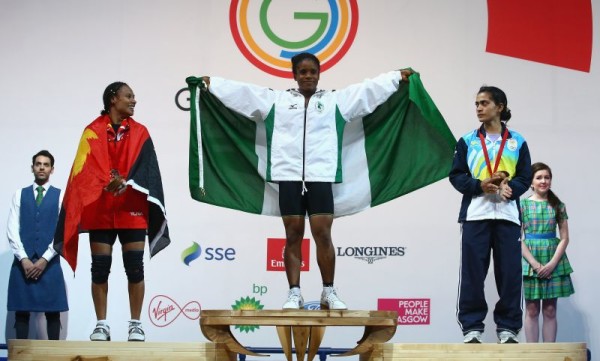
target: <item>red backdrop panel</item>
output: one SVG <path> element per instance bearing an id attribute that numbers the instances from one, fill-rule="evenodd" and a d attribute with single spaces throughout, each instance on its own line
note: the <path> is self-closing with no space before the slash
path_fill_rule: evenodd
<path id="1" fill-rule="evenodd" d="M 486 51 L 489 52 L 581 71 L 589 72 L 590 68 L 592 49 L 592 9 L 591 0 L 488 0 L 488 34 Z"/>

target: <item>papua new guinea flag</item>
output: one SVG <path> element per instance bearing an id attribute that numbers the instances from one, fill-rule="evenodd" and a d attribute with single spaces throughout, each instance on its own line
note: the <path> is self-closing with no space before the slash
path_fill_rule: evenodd
<path id="1" fill-rule="evenodd" d="M 111 169 L 108 150 L 107 129 L 111 120 L 106 116 L 100 116 L 86 127 L 81 138 L 66 188 L 60 213 L 54 240 L 54 248 L 68 263 L 75 272 L 77 263 L 78 241 L 79 233 L 88 231 L 79 227 L 85 208 L 99 199 L 110 179 Z M 130 118 L 123 121 L 128 123 L 129 129 L 128 147 L 123 155 L 127 160 L 127 174 L 126 178 L 128 186 L 146 195 L 149 206 L 148 215 L 148 234 L 150 254 L 151 257 L 170 244 L 170 240 L 167 223 L 161 176 L 153 143 L 146 127 Z"/>

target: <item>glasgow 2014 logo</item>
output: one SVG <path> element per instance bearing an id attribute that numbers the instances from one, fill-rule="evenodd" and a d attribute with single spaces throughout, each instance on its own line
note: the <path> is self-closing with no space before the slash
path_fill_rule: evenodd
<path id="1" fill-rule="evenodd" d="M 231 0 L 229 15 L 230 28 L 235 42 L 242 53 L 253 65 L 267 73 L 284 78 L 292 78 L 290 59 L 294 55 L 301 52 L 308 52 L 317 56 L 321 63 L 321 72 L 325 71 L 340 61 L 353 43 L 358 27 L 358 11 L 357 0 L 282 1 L 274 2 L 270 0 L 257 1 L 245 0 Z M 289 25 L 293 21 L 294 26 Z"/>

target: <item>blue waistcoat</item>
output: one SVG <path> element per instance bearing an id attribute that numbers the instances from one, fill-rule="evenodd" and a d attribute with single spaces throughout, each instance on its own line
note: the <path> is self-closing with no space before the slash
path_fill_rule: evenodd
<path id="1" fill-rule="evenodd" d="M 26 252 L 30 258 L 40 258 L 46 250 L 53 239 L 58 219 L 58 213 L 60 190 L 54 187 L 50 186 L 45 195 L 39 207 L 35 201 L 33 186 L 30 186 L 22 189 L 21 194 L 20 217 L 20 236 Z"/>
<path id="2" fill-rule="evenodd" d="M 64 279 L 59 256 L 55 256 L 48 264 L 39 279 L 26 279 L 20 260 L 15 257 L 10 271 L 7 304 L 7 311 L 54 312 L 68 311 L 68 304 Z M 33 187 L 29 186 L 21 190 L 20 217 L 20 236 L 26 252 L 29 259 L 33 262 L 41 258 L 53 239 L 58 219 L 58 212 L 60 196 L 60 190 L 51 186 L 38 207 L 33 196 Z"/>

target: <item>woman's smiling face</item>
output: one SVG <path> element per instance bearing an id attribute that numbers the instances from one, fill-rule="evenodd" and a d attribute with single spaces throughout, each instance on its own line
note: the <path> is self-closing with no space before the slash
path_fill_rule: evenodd
<path id="1" fill-rule="evenodd" d="M 297 66 L 294 73 L 294 78 L 297 82 L 299 90 L 303 95 L 311 95 L 315 93 L 317 88 L 318 83 L 320 74 L 318 65 L 313 61 L 309 59 L 303 59 Z"/>
<path id="2" fill-rule="evenodd" d="M 134 109 L 136 104 L 135 95 L 130 87 L 126 85 L 120 87 L 116 94 L 111 101 L 113 107 L 118 114 L 124 118 L 129 117 L 134 115 Z"/>

